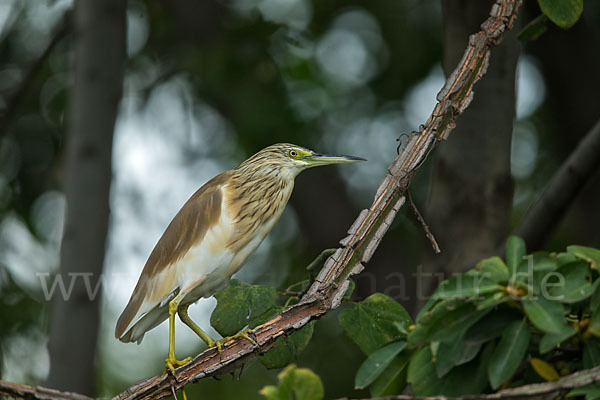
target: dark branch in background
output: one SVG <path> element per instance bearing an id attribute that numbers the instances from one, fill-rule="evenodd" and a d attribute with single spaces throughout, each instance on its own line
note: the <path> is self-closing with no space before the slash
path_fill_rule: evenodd
<path id="1" fill-rule="evenodd" d="M 529 249 L 533 250 L 541 248 L 552 233 L 573 200 L 581 191 L 587 182 L 600 167 L 600 119 L 587 134 L 556 173 L 549 185 L 529 212 L 516 234 L 524 239 Z"/>
<path id="2" fill-rule="evenodd" d="M 600 382 L 600 367 L 596 367 L 592 369 L 580 371 L 561 378 L 557 381 L 526 385 L 519 387 L 502 390 L 491 394 L 473 395 L 451 398 L 443 396 L 427 397 L 418 397 L 407 395 L 388 396 L 380 399 L 391 400 L 472 400 L 516 399 L 527 399 L 531 400 L 552 399 L 557 398 L 560 394 L 565 394 L 572 389 L 578 387 L 593 383 Z M 360 399 L 363 400 L 376 400 L 374 399 Z M 348 400 L 347 398 L 337 400 Z"/>
<path id="3" fill-rule="evenodd" d="M 219 353 L 216 348 L 210 348 L 176 370 L 177 379 L 170 375 L 152 377 L 139 382 L 115 397 L 114 400 L 158 399 L 170 396 L 173 390 L 178 390 L 185 385 L 206 377 L 226 373 L 242 366 L 255 354 L 264 352 L 271 348 L 277 339 L 302 327 L 311 320 L 319 318 L 331 310 L 339 306 L 349 284 L 348 277 L 359 273 L 372 256 L 405 199 L 404 195 L 414 174 L 437 143 L 447 137 L 455 125 L 454 118 L 467 108 L 473 96 L 473 86 L 487 70 L 491 47 L 499 43 L 505 30 L 511 28 L 516 18 L 522 0 L 497 0 L 493 6 L 489 17 L 481 26 L 482 30 L 469 37 L 469 44 L 459 64 L 449 77 L 437 97 L 438 102 L 429 118 L 419 131 L 412 134 L 398 156 L 388 168 L 388 172 L 377 189 L 373 203 L 369 209 L 363 210 L 348 231 L 348 236 L 340 241 L 341 246 L 327 260 L 308 291 L 297 304 L 285 310 L 266 323 L 255 328 L 249 335 L 258 343 L 254 345 L 244 339 L 238 339 L 227 342 Z"/>
<path id="4" fill-rule="evenodd" d="M 7 105 L 0 115 L 0 141 L 6 134 L 6 128 L 21 102 L 41 68 L 54 49 L 66 35 L 70 28 L 71 11 L 66 11 L 55 28 L 51 38 L 41 54 L 30 66 L 23 78 L 11 96 L 6 101 Z"/>
<path id="5" fill-rule="evenodd" d="M 0 395 L 9 397 L 10 398 L 19 398 L 29 400 L 94 400 L 91 398 L 80 394 L 68 392 L 63 392 L 53 389 L 41 387 L 36 387 L 8 382 L 0 380 Z"/>

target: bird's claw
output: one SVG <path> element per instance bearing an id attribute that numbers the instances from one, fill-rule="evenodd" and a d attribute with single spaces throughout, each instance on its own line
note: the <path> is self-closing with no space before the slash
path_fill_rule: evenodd
<path id="1" fill-rule="evenodd" d="M 183 360 L 179 361 L 180 360 L 175 359 L 175 357 L 168 357 L 165 361 L 165 373 L 170 372 L 176 379 L 175 368 L 176 368 L 181 366 L 185 364 L 190 361 L 191 361 L 192 357 L 188 357 Z"/>
<path id="2" fill-rule="evenodd" d="M 217 348 L 218 353 L 222 353 L 222 345 L 230 341 L 241 337 L 247 340 L 254 346 L 258 346 L 257 342 L 248 335 L 253 331 L 250 329 L 246 329 L 232 336 L 224 338 L 215 342 L 215 344 L 214 344 Z"/>
<path id="3" fill-rule="evenodd" d="M 181 361 L 176 359 L 173 355 L 169 355 L 169 356 L 165 361 L 165 374 L 170 372 L 177 382 L 177 377 L 175 372 L 175 368 L 179 367 L 187 363 L 192 360 L 192 357 L 188 357 Z M 184 387 L 181 388 L 183 400 L 187 400 L 186 392 Z M 176 395 L 175 390 L 172 385 L 171 390 L 172 390 L 174 399 L 177 400 L 177 396 Z"/>

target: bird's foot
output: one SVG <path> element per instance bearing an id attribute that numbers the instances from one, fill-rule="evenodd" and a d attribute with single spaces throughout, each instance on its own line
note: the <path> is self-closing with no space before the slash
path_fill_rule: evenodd
<path id="1" fill-rule="evenodd" d="M 171 372 L 174 378 L 175 377 L 176 379 L 175 368 L 176 368 L 181 366 L 192 360 L 192 357 L 188 357 L 183 360 L 179 361 L 173 356 L 169 356 L 165 361 L 165 373 Z"/>
<path id="2" fill-rule="evenodd" d="M 247 340 L 254 346 L 258 346 L 257 342 L 248 335 L 248 334 L 252 332 L 252 330 L 250 329 L 246 329 L 232 336 L 224 338 L 220 340 L 216 341 L 214 345 L 216 346 L 219 353 L 223 352 L 222 351 L 222 345 L 230 341 L 241 337 Z"/>

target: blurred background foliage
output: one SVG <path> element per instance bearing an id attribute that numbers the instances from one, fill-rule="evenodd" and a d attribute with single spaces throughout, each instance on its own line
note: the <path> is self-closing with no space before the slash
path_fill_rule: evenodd
<path id="1" fill-rule="evenodd" d="M 113 338 L 114 322 L 128 299 L 145 259 L 171 218 L 192 192 L 214 175 L 237 164 L 266 145 L 289 141 L 325 152 L 351 154 L 370 159 L 356 168 L 311 170 L 298 177 L 292 200 L 276 229 L 237 277 L 243 281 L 284 287 L 306 278 L 304 267 L 324 248 L 335 246 L 361 209 L 368 206 L 386 167 L 396 155 L 396 138 L 425 122 L 444 80 L 442 69 L 442 10 L 439 0 L 368 1 L 311 0 L 129 0 L 127 11 L 127 61 L 124 89 L 114 139 L 110 229 L 102 291 L 102 320 L 96 370 L 98 396 L 112 396 L 141 378 L 162 372 L 167 342 L 166 325 L 151 331 L 140 346 L 122 344 Z M 68 96 L 73 83 L 73 33 L 68 26 L 71 0 L 1 0 L 0 7 L 0 363 L 2 379 L 31 384 L 43 383 L 50 368 L 47 352 L 49 307 L 44 294 L 45 274 L 56 272 L 66 204 L 61 189 Z M 512 144 L 511 170 L 515 185 L 511 225 L 516 227 L 559 165 L 598 118 L 600 4 L 586 0 L 583 17 L 567 32 L 553 26 L 536 42 L 525 44 L 518 66 L 517 111 Z M 414 310 L 413 272 L 428 248 L 412 216 L 402 212 L 357 284 L 356 300 L 380 290 Z M 323 378 L 327 397 L 367 395 L 352 388 L 353 377 L 363 356 L 342 332 L 335 312 L 316 323 L 313 340 L 296 361 L 299 366 L 310 368 Z M 553 250 L 575 243 L 599 247 L 598 173 L 570 209 L 547 248 Z M 244 369 L 240 379 L 205 380 L 188 388 L 190 398 L 259 398 L 258 389 L 276 381 L 276 374 L 254 361 Z M 196 354 L 202 346 L 192 332 L 179 328 L 177 355 Z M 411 186 L 417 204 L 423 205 L 427 199 L 430 165 L 425 165 Z M 208 316 L 216 301 L 203 300 L 189 312 L 209 332 Z M 540 14 L 535 1 L 526 1 L 521 17 L 526 21 Z"/>

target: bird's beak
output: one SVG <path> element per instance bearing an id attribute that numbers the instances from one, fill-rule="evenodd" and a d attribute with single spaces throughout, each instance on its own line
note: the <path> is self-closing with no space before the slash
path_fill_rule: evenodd
<path id="1" fill-rule="evenodd" d="M 332 164 L 351 163 L 359 162 L 368 160 L 362 158 L 353 156 L 341 155 L 332 155 L 316 153 L 312 153 L 312 154 L 302 157 L 301 160 L 306 162 L 312 166 L 328 165 Z"/>

